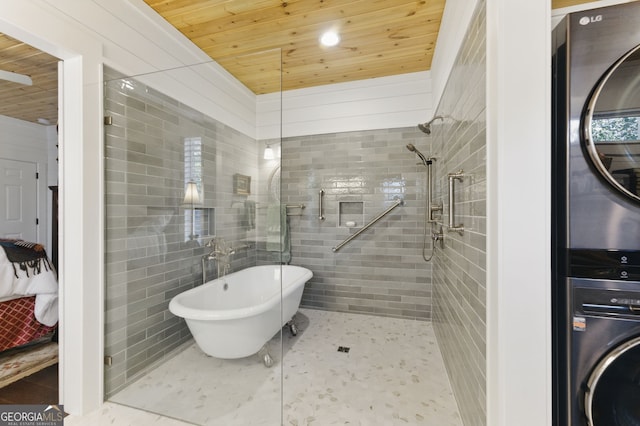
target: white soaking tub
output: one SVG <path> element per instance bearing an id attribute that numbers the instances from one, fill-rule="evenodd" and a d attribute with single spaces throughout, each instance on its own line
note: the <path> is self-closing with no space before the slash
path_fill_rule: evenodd
<path id="1" fill-rule="evenodd" d="M 283 326 L 289 322 L 298 310 L 305 284 L 313 275 L 311 271 L 303 267 L 288 265 L 266 265 L 252 267 L 232 273 L 176 295 L 169 304 L 169 309 L 174 315 L 184 318 L 197 344 L 203 352 L 213 357 L 227 359 L 243 358 L 257 353 Z M 267 353 L 263 361 L 270 367 L 270 357 Z"/>

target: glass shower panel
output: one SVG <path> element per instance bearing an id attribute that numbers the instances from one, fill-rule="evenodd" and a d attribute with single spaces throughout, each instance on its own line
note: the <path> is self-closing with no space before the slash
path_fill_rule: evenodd
<path id="1" fill-rule="evenodd" d="M 248 304 L 252 290 L 233 276 L 269 264 L 279 271 L 282 250 L 267 246 L 266 216 L 272 202 L 264 178 L 266 171 L 279 166 L 279 159 L 263 160 L 264 144 L 255 137 L 256 96 L 233 80 L 215 62 L 136 76 L 125 76 L 109 68 L 104 69 L 105 137 L 106 272 L 105 337 L 105 398 L 111 401 L 197 424 L 281 424 L 282 412 L 282 331 L 263 339 L 255 353 L 247 354 L 233 349 L 238 343 L 252 338 L 252 329 L 240 328 L 230 319 Z M 228 318 L 206 330 L 206 338 L 193 341 L 200 318 L 187 326 L 186 315 L 168 305 L 177 294 L 210 288 L 208 292 L 195 295 L 195 306 Z M 264 60 L 280 69 L 280 51 L 232 59 L 246 63 Z M 279 273 L 274 275 L 273 311 L 281 318 L 282 286 Z M 280 108 L 280 94 L 271 94 L 270 108 Z M 277 133 L 270 142 L 279 146 L 279 121 Z"/>

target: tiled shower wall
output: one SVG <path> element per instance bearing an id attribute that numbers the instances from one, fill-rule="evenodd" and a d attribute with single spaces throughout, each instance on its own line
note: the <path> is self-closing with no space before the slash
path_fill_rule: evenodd
<path id="1" fill-rule="evenodd" d="M 106 260 L 105 355 L 112 357 L 112 365 L 105 368 L 105 395 L 109 397 L 138 377 L 191 337 L 183 320 L 172 315 L 168 310 L 168 303 L 173 296 L 192 287 L 201 280 L 201 258 L 206 249 L 201 246 L 208 238 L 189 242 L 190 228 L 187 222 L 192 210 L 182 207 L 185 187 L 185 161 L 192 165 L 192 156 L 185 157 L 185 138 L 200 138 L 202 143 L 202 180 L 205 211 L 215 216 L 215 230 L 202 232 L 223 237 L 235 247 L 254 240 L 257 233 L 255 222 L 247 220 L 246 200 L 255 201 L 258 174 L 257 155 L 258 148 L 254 140 L 184 105 L 135 79 L 118 77 L 114 71 L 105 69 L 105 114 L 113 117 L 113 125 L 105 126 Z M 250 250 L 240 250 L 231 258 L 232 271 L 256 264 L 255 243 Z M 252 195 L 235 195 L 233 177 L 236 173 L 252 177 Z M 213 267 L 208 272 L 215 275 Z"/>
<path id="2" fill-rule="evenodd" d="M 486 379 L 485 375 L 486 351 L 486 128 L 485 109 L 486 53 L 485 2 L 480 0 L 435 114 L 445 117 L 433 125 L 433 151 L 436 158 L 436 198 L 444 201 L 444 211 L 448 213 L 448 173 L 464 171 L 463 182 L 455 181 L 456 223 L 464 224 L 464 233 L 446 232 L 449 216 L 443 215 L 445 249 L 436 250 L 433 273 L 434 305 L 434 327 L 465 426 L 486 425 Z"/>
<path id="3" fill-rule="evenodd" d="M 374 314 L 384 316 L 427 320 L 431 318 L 431 264 L 424 261 L 422 255 L 426 178 L 426 170 L 414 153 L 407 150 L 406 145 L 410 142 L 427 155 L 428 138 L 416 128 L 365 131 L 287 138 L 282 141 L 282 202 L 290 204 L 306 204 L 302 216 L 289 216 L 292 247 L 292 264 L 308 267 L 315 274 L 305 287 L 301 306 L 346 312 Z M 397 207 L 369 229 L 338 251 L 333 253 L 333 248 L 394 203 L 395 198 L 403 199 L 406 205 Z M 319 219 L 319 192 L 322 188 L 325 192 L 323 203 L 324 220 Z M 431 246 L 429 238 L 426 253 L 430 254 Z M 355 222 L 355 226 L 348 227 L 346 222 Z"/>

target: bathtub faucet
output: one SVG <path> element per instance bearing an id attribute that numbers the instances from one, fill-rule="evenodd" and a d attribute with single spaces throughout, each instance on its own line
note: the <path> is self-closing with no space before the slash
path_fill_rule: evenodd
<path id="1" fill-rule="evenodd" d="M 215 237 L 206 243 L 205 247 L 212 248 L 212 250 L 207 256 L 211 260 L 218 259 L 218 256 L 228 256 L 236 253 L 234 248 L 228 247 L 224 239 L 220 237 Z"/>
<path id="2" fill-rule="evenodd" d="M 215 237 L 206 243 L 205 247 L 211 248 L 211 252 L 202 257 L 203 285 L 206 281 L 206 261 L 216 260 L 217 265 L 217 277 L 219 278 L 225 275 L 229 272 L 230 268 L 229 256 L 235 254 L 235 249 L 227 245 L 224 239 L 220 237 Z"/>

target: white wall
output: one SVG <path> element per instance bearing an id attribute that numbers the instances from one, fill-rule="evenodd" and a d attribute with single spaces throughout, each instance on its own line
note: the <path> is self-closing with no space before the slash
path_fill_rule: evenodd
<path id="1" fill-rule="evenodd" d="M 280 136 L 280 121 L 282 121 L 282 136 L 285 137 L 388 128 L 412 127 L 431 118 L 433 109 L 431 86 L 431 73 L 427 71 L 356 81 L 288 91 L 281 94 L 258 95 L 258 139 L 276 138 Z M 279 113 L 282 108 L 282 119 Z"/>
<path id="2" fill-rule="evenodd" d="M 536 426 L 551 425 L 551 366 L 550 179 L 550 109 L 551 105 L 550 0 L 487 0 L 487 315 L 487 426 Z"/>
<path id="3" fill-rule="evenodd" d="M 58 184 L 58 174 L 59 170 L 58 165 L 58 134 L 55 125 L 46 126 L 46 148 L 49 168 L 48 166 L 47 185 L 50 186 L 54 186 Z"/>
<path id="4" fill-rule="evenodd" d="M 48 180 L 49 160 L 46 149 L 48 142 L 48 126 L 28 122 L 0 115 L 0 158 L 36 163 L 37 170 L 39 177 L 37 185 L 38 209 L 37 215 L 39 222 L 37 229 L 37 242 L 44 244 L 47 252 L 51 254 L 50 227 L 50 204 L 46 201 L 51 198 L 48 195 Z"/>

